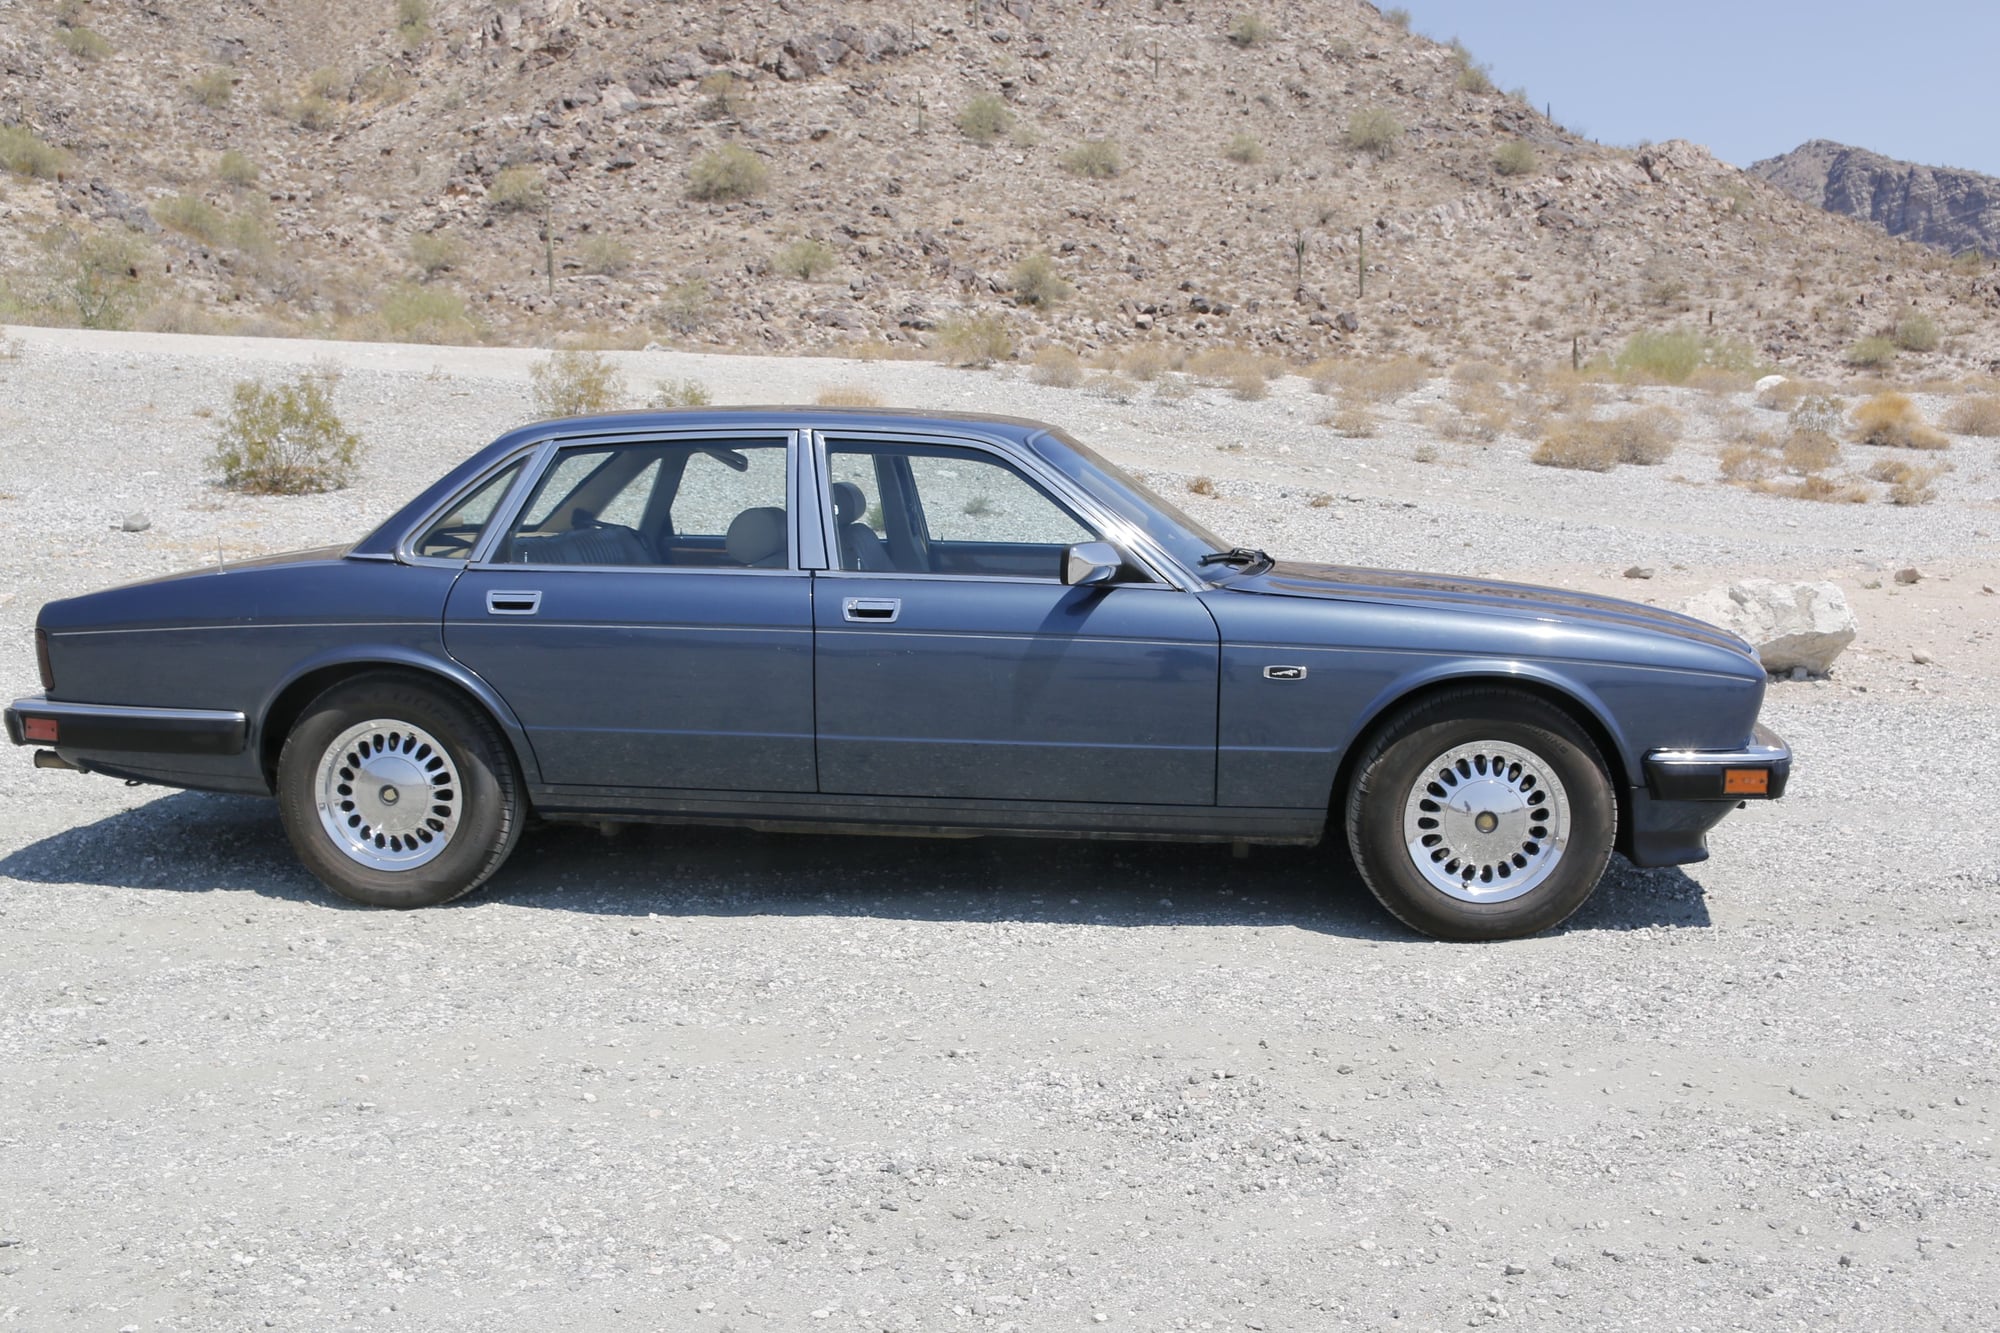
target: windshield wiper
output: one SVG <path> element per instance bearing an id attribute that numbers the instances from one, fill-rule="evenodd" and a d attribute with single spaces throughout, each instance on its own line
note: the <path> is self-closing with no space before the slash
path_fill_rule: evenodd
<path id="1" fill-rule="evenodd" d="M 1247 569 L 1255 566 L 1260 570 L 1270 568 L 1274 563 L 1271 557 L 1260 549 L 1235 547 L 1225 551 L 1211 552 L 1201 557 L 1198 563 L 1204 567 L 1217 564 L 1225 564 Z"/>

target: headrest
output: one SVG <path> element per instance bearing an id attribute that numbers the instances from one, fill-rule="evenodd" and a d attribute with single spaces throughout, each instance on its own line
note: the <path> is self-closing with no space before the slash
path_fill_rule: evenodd
<path id="1" fill-rule="evenodd" d="M 757 567 L 783 563 L 787 548 L 787 528 L 785 511 L 774 507 L 759 507 L 743 511 L 731 523 L 725 537 L 725 549 L 729 558 L 741 565 Z"/>
<path id="2" fill-rule="evenodd" d="M 865 494 L 857 483 L 836 480 L 831 488 L 836 520 L 839 525 L 843 526 L 863 520 L 868 507 Z"/>

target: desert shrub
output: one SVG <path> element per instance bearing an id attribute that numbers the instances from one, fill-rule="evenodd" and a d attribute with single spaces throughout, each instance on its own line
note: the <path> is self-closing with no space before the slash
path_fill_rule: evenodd
<path id="1" fill-rule="evenodd" d="M 1984 395 L 1962 399 L 1953 405 L 1944 418 L 1945 429 L 1956 434 L 1983 437 L 2000 437 L 2000 396 Z"/>
<path id="2" fill-rule="evenodd" d="M 415 91 L 415 85 L 409 76 L 400 69 L 390 64 L 376 64 L 367 68 L 355 79 L 352 92 L 355 100 L 382 105 L 392 105 L 405 100 Z"/>
<path id="3" fill-rule="evenodd" d="M 1372 438 L 1376 433 L 1378 424 L 1369 403 L 1365 398 L 1343 395 L 1336 411 L 1321 421 L 1345 437 L 1352 438 Z"/>
<path id="4" fill-rule="evenodd" d="M 1752 484 L 1765 481 L 1775 474 L 1779 465 L 1779 459 L 1773 447 L 1774 443 L 1767 433 L 1727 444 L 1719 455 L 1719 470 L 1723 478 L 1729 482 Z"/>
<path id="5" fill-rule="evenodd" d="M 1598 472 L 1610 471 L 1620 460 L 1620 446 L 1605 428 L 1606 423 L 1590 420 L 1559 420 L 1550 425 L 1544 437 L 1531 454 L 1531 462 L 1542 466 Z"/>
<path id="6" fill-rule="evenodd" d="M 742 119 L 750 109 L 750 86 L 728 71 L 714 71 L 703 77 L 696 86 L 705 98 L 696 111 L 699 117 L 706 120 Z"/>
<path id="7" fill-rule="evenodd" d="M 604 276 L 617 276 L 629 270 L 634 260 L 634 252 L 630 245 L 616 238 L 600 234 L 590 234 L 578 243 L 576 251 L 577 259 L 583 271 L 588 274 Z"/>
<path id="8" fill-rule="evenodd" d="M 866 387 L 850 384 L 832 384 L 821 386 L 815 396 L 815 402 L 822 406 L 867 407 L 882 407 L 884 402 L 879 395 Z"/>
<path id="9" fill-rule="evenodd" d="M 1788 415 L 1788 427 L 1793 434 L 1814 434 L 1832 437 L 1840 431 L 1844 420 L 1844 404 L 1832 395 L 1814 393 L 1801 396 L 1793 405 Z"/>
<path id="10" fill-rule="evenodd" d="M 961 111 L 957 120 L 958 129 L 968 140 L 981 145 L 992 144 L 1010 132 L 1014 124 L 1014 116 L 1002 98 L 993 94 L 981 94 L 971 99 Z"/>
<path id="11" fill-rule="evenodd" d="M 1090 179 L 1109 179 L 1117 177 L 1124 169 L 1123 153 L 1118 144 L 1110 140 L 1088 140 L 1066 151 L 1060 158 L 1060 166 L 1073 174 Z"/>
<path id="12" fill-rule="evenodd" d="M 190 98 L 199 105 L 212 109 L 220 109 L 227 106 L 233 97 L 235 77 L 228 69 L 215 68 L 198 75 L 189 81 L 187 88 Z"/>
<path id="13" fill-rule="evenodd" d="M 454 235 L 444 232 L 413 234 L 409 244 L 410 257 L 425 279 L 455 268 L 464 261 L 464 244 Z"/>
<path id="14" fill-rule="evenodd" d="M 1407 8 L 1399 7 L 1393 7 L 1382 12 L 1382 16 L 1391 26 L 1404 31 L 1408 31 L 1411 23 L 1411 14 Z"/>
<path id="15" fill-rule="evenodd" d="M 768 178 L 768 167 L 753 151 L 732 143 L 703 154 L 688 170 L 688 197 L 700 201 L 723 202 L 750 198 L 762 190 Z"/>
<path id="16" fill-rule="evenodd" d="M 1083 381 L 1083 369 L 1081 360 L 1073 350 L 1059 345 L 1052 345 L 1040 349 L 1034 357 L 1030 376 L 1036 383 L 1053 387 L 1074 388 Z"/>
<path id="17" fill-rule="evenodd" d="M 1755 366 L 1755 354 L 1746 344 L 1705 335 L 1694 330 L 1684 329 L 1640 331 L 1631 335 L 1612 363 L 1614 369 L 1626 379 L 1669 384 L 1685 384 L 1698 368 L 1705 366 L 1736 373 L 1747 373 Z"/>
<path id="18" fill-rule="evenodd" d="M 1402 124 L 1387 109 L 1370 107 L 1360 110 L 1350 118 L 1345 133 L 1345 142 L 1350 149 L 1386 159 L 1395 153 L 1403 134 Z"/>
<path id="19" fill-rule="evenodd" d="M 1249 165 L 1263 162 L 1265 154 L 1262 145 L 1254 136 L 1244 132 L 1238 132 L 1232 136 L 1225 150 L 1225 155 L 1229 160 L 1242 164 Z"/>
<path id="20" fill-rule="evenodd" d="M 1457 69 L 1455 85 L 1461 91 L 1477 94 L 1486 94 L 1495 91 L 1488 67 L 1477 62 L 1470 51 L 1460 41 L 1454 40 L 1450 46 Z"/>
<path id="21" fill-rule="evenodd" d="M 780 251 L 775 262 L 779 271 L 797 278 L 810 281 L 833 267 L 839 257 L 832 248 L 815 239 L 803 238 L 793 242 Z"/>
<path id="22" fill-rule="evenodd" d="M 239 188 L 255 184 L 260 177 L 260 170 L 254 161 L 239 151 L 231 149 L 223 152 L 217 161 L 216 176 L 220 182 Z"/>
<path id="23" fill-rule="evenodd" d="M 1868 502 L 1869 494 L 1865 489 L 1848 481 L 1826 477 L 1820 474 L 1810 474 L 1790 484 L 1767 483 L 1757 488 L 1766 492 L 1821 503 L 1863 504 Z"/>
<path id="24" fill-rule="evenodd" d="M 526 165 L 517 165 L 504 168 L 497 172 L 488 188 L 486 197 L 489 208 L 497 213 L 541 212 L 548 203 L 548 185 L 538 169 Z"/>
<path id="25" fill-rule="evenodd" d="M 1747 372 L 1714 365 L 1703 365 L 1695 367 L 1685 384 L 1687 388 L 1708 394 L 1726 394 L 1744 391 L 1753 387 L 1756 377 Z"/>
<path id="26" fill-rule="evenodd" d="M 414 49 L 424 44 L 432 35 L 430 0 L 398 0 L 396 26 L 398 38 L 406 50 Z"/>
<path id="27" fill-rule="evenodd" d="M 1375 361 L 1342 361 L 1324 362 L 1314 368 L 1313 383 L 1322 393 L 1334 389 L 1370 402 L 1386 403 L 1406 395 L 1428 382 L 1431 377 L 1431 368 L 1415 357 L 1404 356 Z"/>
<path id="28" fill-rule="evenodd" d="M 379 312 L 390 333 L 398 340 L 422 343 L 464 343 L 476 337 L 477 329 L 467 313 L 463 297 L 442 288 L 406 283 L 393 288 L 380 305 Z"/>
<path id="29" fill-rule="evenodd" d="M 1493 167 L 1499 175 L 1510 177 L 1534 173 L 1538 164 L 1537 156 L 1531 145 L 1522 140 L 1513 140 L 1501 145 L 1493 154 Z"/>
<path id="30" fill-rule="evenodd" d="M 149 210 L 154 219 L 162 226 L 210 246 L 220 245 L 226 233 L 227 221 L 222 212 L 198 196 L 182 194 L 153 202 Z"/>
<path id="31" fill-rule="evenodd" d="M 1012 270 L 1010 283 L 1018 304 L 1050 307 L 1068 298 L 1075 290 L 1058 272 L 1051 258 L 1045 253 L 1036 252 L 1025 256 Z"/>
<path id="32" fill-rule="evenodd" d="M 1683 431 L 1683 418 L 1670 407 L 1656 404 L 1604 421 L 1605 432 L 1616 448 L 1620 462 L 1637 465 L 1657 465 L 1670 456 Z"/>
<path id="33" fill-rule="evenodd" d="M 1856 430 L 1855 438 L 1863 444 L 1924 450 L 1941 450 L 1951 447 L 1948 438 L 1924 422 L 1916 405 L 1907 395 L 1893 391 L 1885 391 L 1875 395 L 1854 409 L 1851 418 Z"/>
<path id="34" fill-rule="evenodd" d="M 1841 451 L 1838 443 L 1831 435 L 1818 431 L 1794 429 L 1785 439 L 1780 454 L 1785 470 L 1798 475 L 1809 475 L 1825 471 L 1841 462 Z"/>
<path id="35" fill-rule="evenodd" d="M 543 417 L 564 417 L 589 415 L 617 409 L 624 399 L 624 377 L 614 364 L 596 351 L 570 349 L 555 352 L 530 366 L 531 390 L 535 413 Z"/>
<path id="36" fill-rule="evenodd" d="M 1496 379 L 1483 377 L 1480 372 L 1487 369 L 1498 371 L 1479 362 L 1459 367 L 1454 373 L 1455 384 L 1450 398 L 1458 414 L 1446 429 L 1455 438 L 1491 441 L 1505 433 L 1512 424 L 1512 405 Z"/>
<path id="37" fill-rule="evenodd" d="M 1228 40 L 1239 47 L 1248 48 L 1269 40 L 1274 35 L 1270 25 L 1259 16 L 1245 14 L 1237 16 L 1231 23 L 1227 32 Z"/>
<path id="38" fill-rule="evenodd" d="M 1218 494 L 1217 486 L 1213 479 L 1206 476 L 1197 476 L 1187 481 L 1187 490 L 1192 494 L 1213 498 Z"/>
<path id="39" fill-rule="evenodd" d="M 68 168 L 70 158 L 66 152 L 41 140 L 31 129 L 21 125 L 0 125 L 0 166 L 17 175 L 34 178 L 53 179 Z"/>
<path id="40" fill-rule="evenodd" d="M 1002 320 L 996 314 L 957 315 L 944 321 L 938 328 L 936 350 L 950 363 L 964 365 L 986 365 L 998 360 L 1010 359 L 1014 353 L 1013 340 Z"/>
<path id="41" fill-rule="evenodd" d="M 1925 466 L 1898 459 L 1884 459 L 1871 466 L 1867 474 L 1870 479 L 1890 486 L 1889 498 L 1892 504 L 1908 507 L 1931 503 L 1936 497 L 1935 483 L 1946 468 L 1935 466 Z"/>
<path id="42" fill-rule="evenodd" d="M 1177 367 L 1178 359 L 1176 354 L 1157 343 L 1142 343 L 1133 347 L 1120 358 L 1119 368 L 1122 373 L 1137 381 L 1150 382 L 1156 379 L 1162 374 Z"/>
<path id="43" fill-rule="evenodd" d="M 1941 332 L 1936 322 L 1929 315 L 1919 312 L 1913 312 L 1897 322 L 1893 330 L 1892 339 L 1896 347 L 1904 351 L 1923 353 L 1935 351 L 1941 342 Z"/>
<path id="44" fill-rule="evenodd" d="M 655 393 L 650 401 L 650 406 L 662 409 L 670 408 L 707 406 L 712 403 L 712 394 L 704 383 L 694 378 L 684 378 L 677 380 L 661 380 L 657 382 Z"/>
<path id="45" fill-rule="evenodd" d="M 227 217 L 223 231 L 223 243 L 242 256 L 267 264 L 277 257 L 277 245 L 261 218 L 254 214 L 244 212 Z"/>
<path id="46" fill-rule="evenodd" d="M 114 48 L 106 38 L 92 30 L 81 26 L 59 28 L 57 36 L 59 43 L 72 54 L 83 60 L 92 61 L 100 60 L 111 54 Z"/>
<path id="47" fill-rule="evenodd" d="M 1880 336 L 1870 336 L 1858 340 L 1847 349 L 1844 358 L 1849 365 L 1865 369 L 1883 369 L 1894 363 L 1898 353 L 1898 348 L 1892 339 Z"/>
<path id="48" fill-rule="evenodd" d="M 268 386 L 257 380 L 240 381 L 234 386 L 230 410 L 220 424 L 211 462 L 228 488 L 263 494 L 301 494 L 341 488 L 351 482 L 363 446 L 360 437 L 346 428 L 333 407 L 332 396 L 339 374 L 324 367 L 309 370 L 290 383 Z"/>
<path id="49" fill-rule="evenodd" d="M 705 280 L 697 278 L 684 281 L 669 289 L 653 309 L 652 318 L 670 332 L 686 336 L 696 331 L 708 320 L 712 304 L 709 287 Z"/>
<path id="50" fill-rule="evenodd" d="M 1189 358 L 1186 369 L 1205 383 L 1220 386 L 1230 385 L 1241 375 L 1255 375 L 1261 380 L 1270 372 L 1270 363 L 1263 355 L 1247 347 L 1232 345 L 1219 345 L 1202 349 Z"/>
<path id="51" fill-rule="evenodd" d="M 283 105 L 282 111 L 285 117 L 302 128 L 315 131 L 332 129 L 338 120 L 338 111 L 333 102 L 324 96 L 306 95 Z"/>

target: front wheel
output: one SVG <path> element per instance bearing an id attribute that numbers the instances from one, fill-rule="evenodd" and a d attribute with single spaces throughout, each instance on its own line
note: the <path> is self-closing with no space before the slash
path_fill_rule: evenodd
<path id="1" fill-rule="evenodd" d="M 451 695 L 409 676 L 384 673 L 364 676 L 331 687 L 309 705 L 288 736 L 279 760 L 278 793 L 287 835 L 307 869 L 344 897 L 373 906 L 412 908 L 446 903 L 469 892 L 497 871 L 517 842 L 522 820 L 520 784 L 507 746 L 488 717 Z"/>
<path id="2" fill-rule="evenodd" d="M 1386 908 L 1408 926 L 1441 939 L 1465 941 L 1518 938 L 1556 926 L 1580 908 L 1599 882 L 1616 838 L 1616 802 L 1603 759 L 1586 733 L 1562 710 L 1538 698 L 1498 688 L 1465 687 L 1442 692 L 1394 717 L 1362 754 L 1346 801 L 1346 826 L 1351 852 L 1364 881 Z"/>

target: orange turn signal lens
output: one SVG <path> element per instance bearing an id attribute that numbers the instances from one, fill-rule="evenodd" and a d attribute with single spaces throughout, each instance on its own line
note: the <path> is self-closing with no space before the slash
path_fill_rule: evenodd
<path id="1" fill-rule="evenodd" d="M 1723 776 L 1723 792 L 1729 795 L 1763 795 L 1769 792 L 1770 772 L 1764 769 L 1725 769 Z"/>

